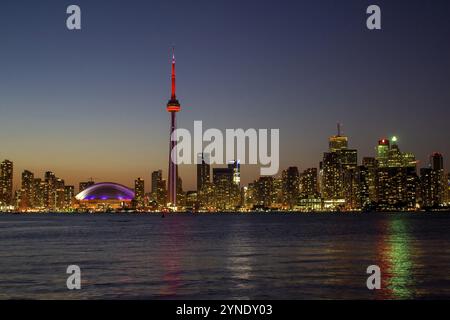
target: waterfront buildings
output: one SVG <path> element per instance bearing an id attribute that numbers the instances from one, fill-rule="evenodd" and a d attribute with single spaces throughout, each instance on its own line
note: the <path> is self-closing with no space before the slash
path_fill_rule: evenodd
<path id="1" fill-rule="evenodd" d="M 269 210 L 290 211 L 393 211 L 441 210 L 450 204 L 450 175 L 445 172 L 443 155 L 436 152 L 430 156 L 428 164 L 417 173 L 417 162 L 413 153 L 401 151 L 397 137 L 379 139 L 374 157 L 364 157 L 359 164 L 357 150 L 348 148 L 348 138 L 342 135 L 339 128 L 338 134 L 329 138 L 329 150 L 325 152 L 319 168 L 307 168 L 301 174 L 297 166 L 286 167 L 279 176 L 261 176 L 246 186 L 241 186 L 241 167 L 238 160 L 231 161 L 224 167 L 210 167 L 208 154 L 200 154 L 196 170 L 197 190 L 183 192 L 181 177 L 177 178 L 177 210 L 182 211 L 225 211 L 229 212 Z M 80 193 L 75 196 L 74 186 L 66 185 L 64 180 L 51 171 L 46 171 L 42 179 L 29 170 L 24 170 L 21 174 L 21 180 L 14 194 L 13 187 L 13 162 L 6 160 L 1 163 L 0 187 L 0 210 L 5 211 L 37 212 L 106 211 L 114 210 L 165 211 L 174 210 L 168 196 L 168 187 L 164 179 L 162 170 L 152 171 L 151 176 L 151 193 L 146 194 L 144 179 L 139 178 L 134 181 L 134 191 L 122 185 L 111 183 L 96 184 L 92 181 L 80 182 Z"/>
<path id="2" fill-rule="evenodd" d="M 386 211 L 391 210 L 413 210 L 417 207 L 418 184 L 419 180 L 417 175 L 415 155 L 409 152 L 401 152 L 397 143 L 398 139 L 394 136 L 391 141 L 387 139 L 381 139 L 378 144 L 377 151 L 376 189 L 377 197 L 375 205 L 378 210 Z"/>

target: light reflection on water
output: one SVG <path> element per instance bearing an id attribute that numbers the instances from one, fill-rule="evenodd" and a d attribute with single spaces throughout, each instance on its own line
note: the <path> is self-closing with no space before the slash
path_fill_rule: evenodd
<path id="1" fill-rule="evenodd" d="M 413 298 L 414 280 L 412 272 L 413 258 L 416 254 L 411 252 L 411 239 L 412 235 L 410 230 L 409 221 L 406 219 L 392 219 L 380 221 L 383 232 L 380 237 L 379 248 L 378 252 L 380 256 L 382 275 L 382 288 L 384 288 L 381 292 L 383 298 L 394 299 L 408 299 Z"/>
<path id="2" fill-rule="evenodd" d="M 137 216 L 127 215 L 80 215 L 76 216 L 50 215 L 20 216 L 0 215 L 0 299 L 20 298 L 43 299 L 122 299 L 126 298 L 149 299 L 400 299 L 427 298 L 450 298 L 449 268 L 450 264 L 450 215 L 373 214 L 361 215 L 326 214 L 322 215 L 313 214 L 225 215 L 172 215 L 163 219 L 154 215 Z M 65 286 L 66 276 L 65 269 L 70 264 L 79 264 L 82 270 L 82 291 L 68 291 Z M 382 273 L 382 290 L 370 292 L 366 287 L 366 267 L 373 264 L 379 265 Z"/>

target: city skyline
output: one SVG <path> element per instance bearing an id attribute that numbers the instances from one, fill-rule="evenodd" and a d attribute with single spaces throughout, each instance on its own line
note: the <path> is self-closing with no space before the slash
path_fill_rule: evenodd
<path id="1" fill-rule="evenodd" d="M 310 167 L 302 167 L 294 164 L 284 167 L 280 167 L 279 172 L 274 175 L 270 175 L 265 177 L 281 178 L 286 170 L 294 167 L 300 171 L 308 172 L 313 169 L 319 171 L 328 154 L 334 154 L 343 149 L 350 153 L 346 158 L 352 166 L 366 165 L 367 159 L 373 159 L 377 161 L 379 167 L 389 167 L 388 163 L 384 164 L 379 158 L 382 155 L 387 156 L 391 147 L 399 148 L 399 138 L 396 136 L 388 137 L 384 137 L 378 140 L 378 144 L 374 148 L 374 154 L 366 155 L 359 154 L 357 149 L 349 144 L 349 137 L 343 134 L 341 130 L 341 124 L 337 122 L 337 134 L 328 136 L 328 148 L 322 152 L 323 159 L 319 158 L 318 165 Z M 183 192 L 194 191 L 198 191 L 206 181 L 205 179 L 210 179 L 214 169 L 224 169 L 230 166 L 230 162 L 226 165 L 205 163 L 204 157 L 210 157 L 206 154 L 198 154 L 199 164 L 184 165 L 194 167 L 196 171 L 195 180 L 195 186 L 192 188 L 184 188 Z M 402 149 L 407 158 L 407 166 L 411 166 L 418 175 L 424 169 L 432 168 L 436 167 L 436 161 L 434 158 L 437 154 L 440 158 L 440 166 L 445 174 L 449 172 L 447 167 L 444 165 L 446 157 L 443 153 L 435 151 L 429 154 L 427 161 L 423 164 L 416 158 L 415 153 L 410 150 L 405 151 Z M 65 179 L 50 169 L 43 170 L 42 175 L 37 172 L 27 169 L 17 169 L 13 162 L 9 159 L 5 159 L 1 162 L 7 166 L 7 171 L 12 172 L 13 180 L 13 192 L 22 188 L 23 184 L 24 174 L 31 174 L 35 178 L 45 178 L 46 174 L 51 174 L 60 179 L 66 181 Z M 150 182 L 145 185 L 144 192 L 154 192 L 155 179 L 154 174 L 158 174 L 158 179 L 164 181 L 167 192 L 169 192 L 168 177 L 167 173 L 162 169 L 157 169 L 144 176 L 130 177 L 133 183 L 128 185 L 124 184 L 128 188 L 133 189 L 133 184 L 136 186 L 137 181 L 145 182 L 146 181 Z M 73 185 L 80 186 L 79 192 L 96 183 L 116 183 L 116 180 L 99 180 L 98 178 L 90 177 L 89 178 L 80 180 L 75 183 L 66 183 L 66 185 Z M 258 175 L 248 182 L 241 181 L 242 169 L 249 165 L 240 166 L 238 158 L 235 162 L 239 165 L 239 186 L 247 186 L 265 175 Z M 206 166 L 208 173 L 204 172 L 202 165 Z M 185 177 L 180 175 L 179 177 L 183 182 Z M 382 150 L 383 146 L 387 146 L 387 149 Z M 20 178 L 18 179 L 14 178 L 17 174 Z"/>
<path id="2" fill-rule="evenodd" d="M 168 171 L 161 168 L 150 169 L 146 174 L 126 178 L 131 183 L 125 183 L 117 179 L 106 180 L 93 176 L 78 179 L 74 181 L 66 179 L 56 171 L 49 168 L 36 171 L 30 169 L 32 166 L 21 168 L 17 168 L 16 161 L 8 158 L 4 159 L 0 158 L 1 161 L 9 161 L 14 163 L 13 180 L 13 190 L 15 191 L 21 188 L 22 172 L 31 172 L 37 177 L 43 178 L 46 172 L 51 172 L 64 179 L 68 185 L 73 185 L 77 186 L 90 181 L 101 182 L 113 182 L 122 184 L 132 189 L 136 179 L 140 179 L 150 182 L 152 181 L 152 174 L 155 172 L 162 172 L 162 179 L 168 183 Z M 373 152 L 370 154 L 360 154 L 359 149 L 351 145 L 351 138 L 343 134 L 341 124 L 337 123 L 338 129 L 335 135 L 328 136 L 328 150 L 324 149 L 322 153 L 318 156 L 317 164 L 309 167 L 298 165 L 294 163 L 284 166 L 280 166 L 278 173 L 274 175 L 269 175 L 272 177 L 281 177 L 284 169 L 291 167 L 297 167 L 300 171 L 311 169 L 320 169 L 321 156 L 329 151 L 333 150 L 332 144 L 334 139 L 339 138 L 345 138 L 345 146 L 350 150 L 355 150 L 358 165 L 363 164 L 364 158 L 376 158 L 378 145 L 373 145 Z M 179 176 L 183 182 L 184 191 L 198 190 L 198 176 L 195 172 L 198 166 L 196 163 L 189 165 L 179 165 L 179 167 L 190 167 L 193 173 L 192 177 L 181 174 Z M 445 164 L 448 160 L 445 153 L 436 150 L 428 154 L 425 161 L 421 161 L 415 156 L 415 152 L 411 150 L 406 150 L 414 155 L 414 161 L 418 174 L 422 168 L 428 168 L 432 166 L 431 157 L 435 154 L 439 154 L 443 156 L 443 166 L 446 173 L 449 169 Z M 257 171 L 254 175 L 248 176 L 246 174 L 248 167 L 259 167 L 259 165 L 248 165 L 240 166 L 240 170 L 242 179 L 242 185 L 247 185 L 262 177 Z M 400 138 L 394 135 L 390 137 L 384 136 L 377 139 L 378 143 L 383 140 L 397 144 L 401 143 Z M 211 170 L 215 168 L 223 168 L 227 165 L 219 164 L 210 164 Z M 184 182 L 190 179 L 194 179 L 193 185 L 186 188 Z M 145 184 L 145 192 L 150 192 L 152 189 L 150 184 Z"/>
<path id="3" fill-rule="evenodd" d="M 177 46 L 180 90 L 185 110 L 179 119 L 179 127 L 190 129 L 194 120 L 201 120 L 210 128 L 280 128 L 280 169 L 295 166 L 302 168 L 317 167 L 336 122 L 342 122 L 344 132 L 361 155 L 374 155 L 374 146 L 380 138 L 398 135 L 402 149 L 413 151 L 423 167 L 433 151 L 444 154 L 445 168 L 450 167 L 448 132 L 449 97 L 449 43 L 445 41 L 450 25 L 443 9 L 448 3 L 382 2 L 384 27 L 379 33 L 369 33 L 364 25 L 366 3 L 351 1 L 337 5 L 331 1 L 323 1 L 320 5 L 287 1 L 281 6 L 270 3 L 256 4 L 250 0 L 236 7 L 220 1 L 213 7 L 201 2 L 194 4 L 156 2 L 152 5 L 140 2 L 124 8 L 116 1 L 90 3 L 78 1 L 83 13 L 83 29 L 77 33 L 65 29 L 65 5 L 52 1 L 26 4 L 31 10 L 20 12 L 20 0 L 1 3 L 1 35 L 6 45 L 0 53 L 0 62 L 4 71 L 0 76 L 1 136 L 0 159 L 9 159 L 15 163 L 15 188 L 25 168 L 41 176 L 48 169 L 75 185 L 92 177 L 97 181 L 115 181 L 131 187 L 137 176 L 149 181 L 151 172 L 162 168 L 167 177 L 167 155 L 159 150 L 167 150 L 167 114 L 163 109 L 169 91 L 170 75 L 167 69 L 172 43 Z M 185 190 L 195 190 L 195 166 L 179 166 Z M 243 184 L 251 183 L 258 175 L 258 166 L 242 166 Z M 395 17 L 407 15 L 415 23 L 407 24 Z M 168 27 L 164 18 L 172 15 L 175 22 Z M 425 19 L 424 13 L 433 14 L 433 21 Z M 272 44 L 269 49 L 264 43 L 269 40 Z M 287 112 L 279 113 L 280 106 Z"/>

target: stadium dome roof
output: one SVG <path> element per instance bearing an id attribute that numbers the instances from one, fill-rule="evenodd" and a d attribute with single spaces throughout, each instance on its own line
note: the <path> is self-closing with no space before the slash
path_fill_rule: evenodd
<path id="1" fill-rule="evenodd" d="M 93 185 L 76 195 L 76 200 L 111 200 L 128 201 L 134 199 L 135 195 L 132 190 L 120 184 L 114 183 L 104 182 L 106 183 L 98 183 Z"/>

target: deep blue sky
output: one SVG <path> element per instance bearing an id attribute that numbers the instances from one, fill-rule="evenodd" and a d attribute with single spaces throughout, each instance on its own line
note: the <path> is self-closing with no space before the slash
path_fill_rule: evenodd
<path id="1" fill-rule="evenodd" d="M 446 168 L 450 167 L 450 146 L 448 124 L 450 112 L 450 1 L 301 1 L 199 0 L 193 1 L 81 1 L 43 1 L 1 0 L 0 8 L 0 159 L 7 158 L 15 162 L 17 175 L 25 168 L 40 174 L 50 169 L 72 184 L 89 177 L 120 182 L 131 186 L 135 177 L 142 176 L 150 187 L 149 172 L 161 168 L 166 172 L 169 115 L 164 111 L 169 95 L 169 52 L 172 45 L 176 45 L 179 98 L 183 109 L 178 118 L 179 127 L 191 128 L 194 120 L 203 120 L 205 127 L 230 128 L 280 128 L 281 166 L 296 165 L 301 169 L 317 166 L 327 146 L 327 137 L 335 132 L 336 121 L 342 122 L 351 147 L 358 148 L 360 158 L 373 155 L 378 138 L 396 134 L 402 151 L 414 151 L 424 166 L 430 152 L 439 151 L 445 155 Z M 369 4 L 378 4 L 382 10 L 382 31 L 370 31 L 365 28 L 366 9 Z M 66 29 L 66 6 L 77 3 L 82 9 L 82 30 L 74 32 Z M 187 189 L 194 187 L 194 168 L 182 167 L 181 172 Z M 243 168 L 243 181 L 248 182 L 256 177 L 257 168 Z"/>

